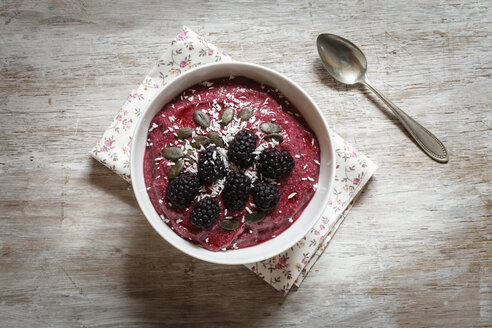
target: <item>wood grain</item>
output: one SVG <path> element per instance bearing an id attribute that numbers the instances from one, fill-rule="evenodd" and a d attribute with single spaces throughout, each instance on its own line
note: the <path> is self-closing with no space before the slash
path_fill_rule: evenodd
<path id="1" fill-rule="evenodd" d="M 299 1 L 293 2 L 209 1 L 53 1 L 1 1 L 0 6 L 0 203 L 0 320 L 2 327 L 120 327 L 188 326 L 311 327 L 341 326 L 475 327 L 492 325 L 491 123 L 492 65 L 491 35 L 492 17 L 490 1 Z M 213 265 L 185 256 L 161 239 L 142 216 L 129 186 L 87 155 L 108 124 L 131 88 L 135 87 L 184 23 L 238 59 L 258 63 L 287 74 L 305 88 L 324 110 L 331 127 L 381 166 L 303 286 L 284 297 L 242 267 Z M 362 47 L 369 61 L 369 77 L 386 95 L 444 141 L 452 157 L 446 166 L 433 162 L 414 145 L 388 110 L 367 89 L 338 85 L 322 70 L 313 42 L 322 31 L 343 35 Z"/>

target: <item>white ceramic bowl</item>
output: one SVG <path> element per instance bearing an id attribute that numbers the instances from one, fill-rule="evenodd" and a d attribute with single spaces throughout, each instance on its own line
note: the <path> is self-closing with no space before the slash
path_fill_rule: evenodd
<path id="1" fill-rule="evenodd" d="M 335 159 L 333 145 L 328 131 L 328 127 L 320 110 L 313 100 L 302 88 L 285 76 L 273 70 L 254 64 L 239 62 L 209 64 L 194 68 L 182 74 L 163 88 L 152 102 L 143 110 L 143 114 L 136 126 L 131 147 L 131 174 L 133 190 L 143 213 L 154 228 L 164 239 L 183 252 L 196 258 L 210 262 L 224 264 L 243 264 L 257 262 L 274 256 L 293 246 L 297 242 L 309 231 L 320 217 L 328 202 L 333 186 L 335 167 Z M 164 223 L 155 210 L 148 196 L 144 180 L 143 169 L 143 162 L 148 129 L 152 119 L 168 102 L 188 88 L 200 82 L 231 75 L 247 77 L 256 81 L 278 89 L 302 114 L 312 131 L 316 134 L 321 149 L 320 160 L 321 164 L 317 191 L 299 218 L 287 229 L 275 238 L 254 246 L 240 249 L 215 252 L 207 250 L 180 237 Z"/>

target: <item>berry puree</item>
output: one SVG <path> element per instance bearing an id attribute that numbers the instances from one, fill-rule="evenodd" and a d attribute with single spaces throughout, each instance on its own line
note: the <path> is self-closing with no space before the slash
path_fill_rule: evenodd
<path id="1" fill-rule="evenodd" d="M 253 246 L 278 236 L 298 218 L 313 196 L 317 187 L 320 164 L 320 154 L 318 142 L 294 106 L 277 90 L 247 78 L 232 76 L 203 82 L 188 89 L 167 104 L 155 115 L 149 127 L 144 163 L 144 178 L 150 200 L 163 221 L 180 236 L 210 251 L 235 249 Z"/>

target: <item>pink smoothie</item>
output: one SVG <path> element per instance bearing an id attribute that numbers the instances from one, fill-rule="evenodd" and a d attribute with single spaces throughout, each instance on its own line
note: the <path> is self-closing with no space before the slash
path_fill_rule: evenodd
<path id="1" fill-rule="evenodd" d="M 300 215 L 315 193 L 319 174 L 319 146 L 315 136 L 306 125 L 294 106 L 278 91 L 243 77 L 230 77 L 203 82 L 190 88 L 166 105 L 153 119 L 149 127 L 147 145 L 144 160 L 144 175 L 149 197 L 156 211 L 161 217 L 178 235 L 211 251 L 242 248 L 255 245 L 277 236 L 290 226 Z M 264 219 L 258 223 L 250 224 L 244 220 L 245 215 L 256 210 L 251 195 L 245 209 L 238 212 L 226 211 L 220 194 L 223 188 L 223 179 L 208 187 L 203 187 L 189 208 L 180 210 L 167 203 L 164 196 L 169 182 L 168 173 L 174 163 L 163 158 L 161 152 L 166 147 L 179 147 L 185 151 L 192 150 L 194 158 L 198 159 L 198 153 L 190 144 L 191 138 L 184 140 L 176 139 L 175 132 L 184 127 L 190 127 L 195 129 L 194 135 L 207 135 L 211 130 L 221 134 L 226 144 L 225 149 L 218 148 L 227 166 L 227 145 L 238 131 L 245 129 L 257 135 L 257 155 L 265 148 L 272 147 L 288 151 L 294 159 L 296 165 L 290 174 L 277 181 L 281 196 L 276 208 L 268 212 Z M 209 229 L 201 229 L 191 224 L 189 217 L 194 204 L 206 195 L 216 197 L 221 207 L 221 215 Z M 274 122 L 282 128 L 283 142 L 267 142 L 263 138 L 266 134 L 259 128 L 262 122 Z M 194 110 L 201 110 L 209 116 L 211 121 L 210 127 L 205 129 L 197 126 L 192 118 Z M 225 127 L 220 126 L 220 114 L 227 106 L 235 109 L 235 120 Z M 217 223 L 226 217 L 232 217 L 241 222 L 240 227 L 233 231 L 224 230 Z M 248 121 L 241 121 L 236 117 L 240 110 L 246 107 L 254 108 L 254 116 Z M 197 164 L 186 160 L 183 172 L 197 172 Z M 254 166 L 243 172 L 254 181 L 258 178 Z"/>

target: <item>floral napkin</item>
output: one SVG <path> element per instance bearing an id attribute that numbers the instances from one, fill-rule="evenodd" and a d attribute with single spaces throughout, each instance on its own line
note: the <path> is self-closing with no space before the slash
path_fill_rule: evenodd
<path id="1" fill-rule="evenodd" d="M 282 293 L 286 294 L 293 285 L 299 286 L 324 250 L 351 207 L 354 201 L 377 167 L 372 161 L 349 145 L 339 136 L 331 131 L 337 158 L 335 181 L 333 193 L 325 211 L 312 230 L 300 241 L 290 249 L 270 259 L 261 262 L 245 265 L 252 271 Z M 136 90 L 132 90 L 125 102 L 116 115 L 113 122 L 91 151 L 91 155 L 127 181 L 131 182 L 130 172 L 129 151 L 136 121 L 160 89 L 180 74 L 194 67 L 207 63 L 232 60 L 228 55 L 186 27 L 182 29 L 171 43 L 168 50 L 157 62 Z"/>

